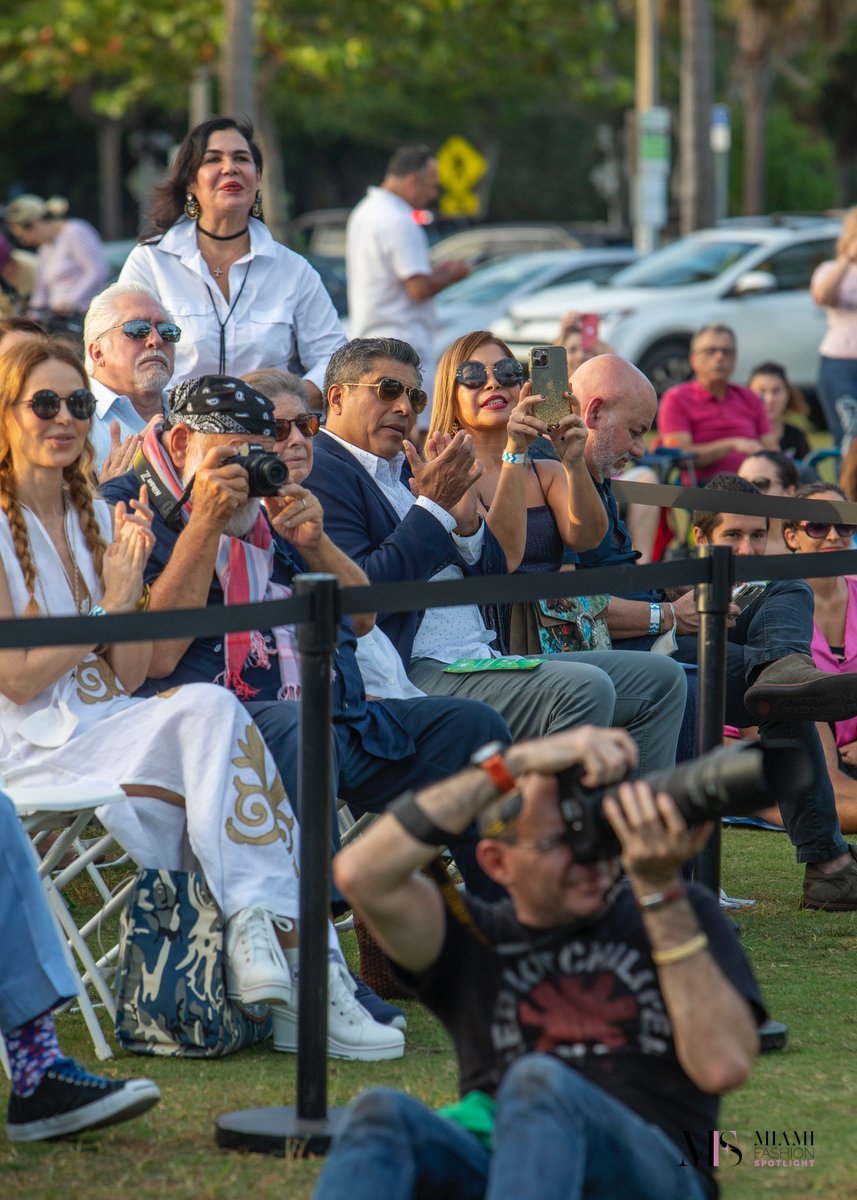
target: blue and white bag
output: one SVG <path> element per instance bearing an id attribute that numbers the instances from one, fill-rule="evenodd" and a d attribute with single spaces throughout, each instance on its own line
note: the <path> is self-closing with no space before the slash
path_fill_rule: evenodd
<path id="1" fill-rule="evenodd" d="M 272 1023 L 267 1006 L 244 1006 L 227 996 L 223 955 L 223 919 L 201 872 L 140 869 L 121 918 L 118 970 L 116 980 L 117 1000 L 116 1037 L 124 1050 L 153 1055 L 204 1057 L 222 1056 L 268 1038 Z"/>

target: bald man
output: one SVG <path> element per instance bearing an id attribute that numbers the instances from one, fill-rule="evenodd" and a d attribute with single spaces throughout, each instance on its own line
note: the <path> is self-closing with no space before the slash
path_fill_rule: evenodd
<path id="1" fill-rule="evenodd" d="M 814 719 L 829 719 L 837 704 L 851 705 L 849 697 L 833 696 L 828 677 L 816 670 L 809 655 L 813 628 L 812 590 L 800 579 L 770 582 L 758 597 L 741 612 L 732 605 L 727 653 L 726 723 L 742 728 L 758 723 L 762 742 L 786 739 L 800 742 L 812 765 L 813 784 L 797 797 L 780 805 L 784 824 L 797 850 L 798 861 L 807 864 L 802 903 L 806 907 L 846 911 L 857 909 L 857 852 L 843 841 L 836 813 L 835 802 L 814 720 L 801 718 L 808 707 L 815 709 Z M 627 529 L 618 512 L 610 481 L 631 460 L 638 460 L 645 451 L 644 439 L 658 410 L 654 387 L 636 367 L 616 355 L 601 355 L 581 365 L 570 381 L 588 430 L 585 458 L 608 515 L 608 531 L 598 548 L 575 556 L 579 569 L 634 564 L 637 556 Z M 697 661 L 698 616 L 692 590 L 670 605 L 661 591 L 642 591 L 611 597 L 606 616 L 612 639 L 626 648 L 649 648 L 660 634 L 674 630 L 677 636 L 676 659 L 692 665 Z M 696 541 L 730 545 L 735 553 L 764 554 L 766 536 L 753 540 L 737 536 L 746 522 L 760 519 L 726 515 L 707 521 L 708 514 L 696 514 Z M 709 484 L 722 491 L 745 490 L 745 481 L 723 474 Z"/>

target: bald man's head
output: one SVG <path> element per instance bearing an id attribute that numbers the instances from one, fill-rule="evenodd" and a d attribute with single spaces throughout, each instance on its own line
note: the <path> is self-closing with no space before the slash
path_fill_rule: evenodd
<path id="1" fill-rule="evenodd" d="M 599 481 L 619 472 L 629 459 L 638 459 L 645 451 L 643 436 L 651 427 L 657 411 L 657 396 L 649 380 L 631 363 L 616 355 L 600 355 L 582 364 L 574 373 L 571 380 L 571 389 L 581 405 L 581 411 L 589 432 L 585 454 L 590 473 Z"/>

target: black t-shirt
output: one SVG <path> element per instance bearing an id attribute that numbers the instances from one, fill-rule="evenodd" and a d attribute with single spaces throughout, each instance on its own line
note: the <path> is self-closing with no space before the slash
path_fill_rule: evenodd
<path id="1" fill-rule="evenodd" d="M 676 1057 L 670 1021 L 659 987 L 647 937 L 629 885 L 622 882 L 607 913 L 595 920 L 545 931 L 525 927 L 517 920 L 510 901 L 490 906 L 468 896 L 468 908 L 486 943 L 448 913 L 445 940 L 439 959 L 420 979 L 408 981 L 415 994 L 439 1017 L 451 1035 L 458 1056 L 462 1096 L 476 1087 L 493 1095 L 507 1067 L 523 1053 L 551 1053 L 668 1135 L 688 1160 L 687 1130 L 697 1148 L 705 1146 L 717 1122 L 718 1097 L 702 1092 L 683 1071 Z M 718 902 L 706 889 L 690 886 L 690 898 L 714 956 L 727 978 L 754 1007 L 760 1024 L 766 1017 L 763 998 L 735 933 L 720 912 Z M 708 1193 L 715 1197 L 716 1187 L 702 1157 L 700 1167 Z"/>

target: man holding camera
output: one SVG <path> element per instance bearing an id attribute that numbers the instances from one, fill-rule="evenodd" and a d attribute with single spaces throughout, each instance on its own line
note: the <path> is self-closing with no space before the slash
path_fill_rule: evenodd
<path id="1" fill-rule="evenodd" d="M 392 1090 L 373 1090 L 358 1098 L 320 1178 L 315 1200 L 443 1196 L 453 1200 L 502 1200 L 537 1195 L 542 1200 L 612 1200 L 622 1194 L 642 1200 L 699 1200 L 717 1195 L 705 1149 L 717 1125 L 718 1095 L 743 1083 L 758 1049 L 757 1025 L 765 1018 L 763 1001 L 735 934 L 706 890 L 682 884 L 679 867 L 705 843 L 709 827 L 688 828 L 670 796 L 653 793 L 645 781 L 624 785 L 602 805 L 621 846 L 622 882 L 616 856 L 578 863 L 560 808 L 557 773 L 577 765 L 584 788 L 596 788 L 622 779 L 637 761 L 636 748 L 624 731 L 584 727 L 545 738 L 478 752 L 468 770 L 418 793 L 405 793 L 371 829 L 337 856 L 334 877 L 417 995 L 443 1022 L 456 1045 L 463 1102 L 441 1115 Z M 442 843 L 477 820 L 481 831 L 476 853 L 485 872 L 507 888 L 510 899 L 491 907 L 438 889 L 423 872 Z"/>

